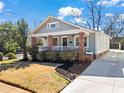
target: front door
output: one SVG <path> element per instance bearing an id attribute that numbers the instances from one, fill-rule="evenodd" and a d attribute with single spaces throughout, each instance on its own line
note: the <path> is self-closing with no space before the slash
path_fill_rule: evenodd
<path id="1" fill-rule="evenodd" d="M 58 38 L 53 38 L 53 46 L 58 46 Z"/>
<path id="2" fill-rule="evenodd" d="M 67 46 L 67 37 L 64 37 L 63 40 L 63 46 Z"/>

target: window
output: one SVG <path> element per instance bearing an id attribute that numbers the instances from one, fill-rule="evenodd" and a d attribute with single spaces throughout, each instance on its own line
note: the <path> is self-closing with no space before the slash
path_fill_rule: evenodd
<path id="1" fill-rule="evenodd" d="M 56 26 L 56 24 L 51 24 L 51 26 L 50 24 L 51 28 L 55 28 Z"/>
<path id="2" fill-rule="evenodd" d="M 77 37 L 76 40 L 76 46 L 79 46 L 79 37 Z"/>
<path id="3" fill-rule="evenodd" d="M 85 37 L 84 40 L 84 45 L 86 48 L 87 44 L 87 37 Z"/>
<path id="4" fill-rule="evenodd" d="M 67 37 L 64 37 L 63 40 L 63 46 L 67 46 Z"/>
<path id="5" fill-rule="evenodd" d="M 59 28 L 59 22 L 51 22 L 53 23 L 48 23 L 47 26 L 48 30 L 49 29 Z"/>

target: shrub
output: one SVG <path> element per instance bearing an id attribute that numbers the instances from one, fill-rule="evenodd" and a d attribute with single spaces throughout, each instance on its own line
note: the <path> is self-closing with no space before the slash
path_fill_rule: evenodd
<path id="1" fill-rule="evenodd" d="M 0 52 L 0 61 L 4 60 L 3 59 L 3 54 L 4 53 Z"/>
<path id="2" fill-rule="evenodd" d="M 40 61 L 70 61 L 77 60 L 78 56 L 78 53 L 73 51 L 74 52 L 70 51 L 60 51 L 62 52 L 58 51 L 45 51 L 43 52 L 44 51 L 40 52 L 37 54 L 37 59 Z"/>
<path id="3" fill-rule="evenodd" d="M 49 51 L 45 52 L 45 59 L 49 61 L 55 61 L 59 59 L 60 57 L 59 56 L 59 52 L 55 51 Z"/>
<path id="4" fill-rule="evenodd" d="M 72 61 L 74 58 L 74 52 L 70 51 L 62 51 L 61 53 L 60 51 L 60 56 L 62 60 L 67 61 Z"/>
<path id="5" fill-rule="evenodd" d="M 7 59 L 15 59 L 16 57 L 17 56 L 13 53 L 9 53 L 5 55 L 9 58 Z"/>
<path id="6" fill-rule="evenodd" d="M 41 51 L 43 52 L 39 52 L 37 55 L 37 59 L 40 61 L 55 61 L 59 59 L 59 53 L 55 51 Z"/>
<path id="7" fill-rule="evenodd" d="M 29 48 L 29 53 L 31 56 L 32 61 L 36 61 L 37 59 L 36 55 L 38 54 L 38 47 L 37 46 L 33 46 Z"/>
<path id="8" fill-rule="evenodd" d="M 46 60 L 45 59 L 45 52 L 39 52 L 36 56 L 37 60 L 42 61 Z"/>

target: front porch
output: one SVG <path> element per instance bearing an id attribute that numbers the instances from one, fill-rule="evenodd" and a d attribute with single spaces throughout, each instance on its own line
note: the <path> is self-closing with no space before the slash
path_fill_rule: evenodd
<path id="1" fill-rule="evenodd" d="M 89 48 L 89 34 L 82 32 L 84 31 L 78 30 L 76 31 L 66 31 L 64 32 L 62 31 L 58 33 L 58 32 L 45 33 L 41 35 L 37 34 L 39 35 L 34 35 L 32 38 L 32 45 L 36 45 L 37 40 L 39 39 L 43 41 L 43 45 L 41 46 L 39 46 L 39 51 L 49 50 L 52 51 L 78 51 L 79 55 L 79 60 L 84 60 L 85 57 L 85 53 L 88 48 Z"/>
<path id="2" fill-rule="evenodd" d="M 87 35 L 84 35 L 84 37 L 80 37 L 81 32 L 80 34 L 70 35 L 57 35 L 59 36 L 55 35 L 54 36 L 50 35 L 45 37 L 36 37 L 34 38 L 33 36 L 33 39 L 36 39 L 34 43 L 32 44 L 36 44 L 35 43 L 40 41 L 38 40 L 42 41 L 42 46 L 37 46 L 39 47 L 39 51 L 50 50 L 55 51 L 53 50 L 60 51 L 64 51 L 77 50 L 78 51 L 81 43 L 82 47 L 84 47 L 84 50 L 88 49 L 88 44 L 89 40 Z M 82 38 L 81 41 L 78 39 Z"/>

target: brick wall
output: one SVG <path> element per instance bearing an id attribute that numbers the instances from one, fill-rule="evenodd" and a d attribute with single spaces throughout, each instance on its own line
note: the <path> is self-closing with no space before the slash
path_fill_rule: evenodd
<path id="1" fill-rule="evenodd" d="M 48 46 L 49 50 L 52 50 L 53 42 L 53 37 L 52 36 L 48 36 Z"/>
<path id="2" fill-rule="evenodd" d="M 85 59 L 85 54 L 84 41 L 85 33 L 81 32 L 80 34 L 79 32 L 79 61 L 84 61 Z"/>

